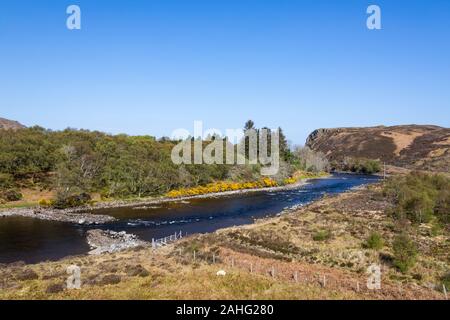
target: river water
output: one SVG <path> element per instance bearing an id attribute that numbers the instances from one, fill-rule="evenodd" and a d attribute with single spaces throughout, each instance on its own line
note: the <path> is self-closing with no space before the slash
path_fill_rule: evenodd
<path id="1" fill-rule="evenodd" d="M 250 224 L 257 218 L 273 216 L 285 209 L 293 206 L 306 204 L 321 197 L 326 194 L 334 194 L 344 192 L 354 187 L 375 182 L 379 179 L 373 176 L 342 174 L 336 174 L 329 178 L 311 180 L 307 184 L 291 190 L 254 192 L 214 198 L 193 199 L 188 201 L 178 201 L 143 207 L 136 207 L 105 209 L 96 210 L 92 213 L 111 215 L 119 219 L 115 222 L 102 225 L 90 226 L 81 226 L 72 224 L 17 217 L 0 218 L 0 263 L 9 263 L 19 261 L 23 261 L 27 263 L 35 263 L 48 260 L 56 260 L 67 256 L 87 253 L 89 249 L 85 237 L 85 232 L 91 228 L 109 229 L 116 231 L 124 231 L 138 235 L 141 239 L 150 241 L 154 238 L 164 237 L 181 231 L 185 234 L 202 233 L 212 232 L 218 229 L 237 225 Z"/>

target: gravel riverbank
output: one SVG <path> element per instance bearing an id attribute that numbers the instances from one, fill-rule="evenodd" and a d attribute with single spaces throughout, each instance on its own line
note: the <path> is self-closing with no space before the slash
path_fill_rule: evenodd
<path id="1" fill-rule="evenodd" d="M 15 208 L 13 209 L 8 209 L 0 212 L 0 218 L 15 217 L 22 217 L 38 219 L 43 220 L 64 222 L 87 225 L 96 224 L 101 224 L 117 220 L 115 218 L 107 215 L 96 215 L 86 212 L 74 212 L 71 210 L 60 210 L 44 208 Z"/>

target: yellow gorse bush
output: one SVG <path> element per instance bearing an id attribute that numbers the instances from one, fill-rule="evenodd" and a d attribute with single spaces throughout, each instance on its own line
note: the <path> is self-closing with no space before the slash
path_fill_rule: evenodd
<path id="1" fill-rule="evenodd" d="M 259 181 L 249 182 L 232 182 L 222 181 L 209 184 L 205 186 L 201 186 L 190 188 L 183 188 L 171 191 L 166 194 L 167 197 L 173 198 L 187 196 L 191 196 L 222 192 L 261 188 L 278 186 L 277 182 L 269 178 L 265 178 Z"/>
<path id="2" fill-rule="evenodd" d="M 297 182 L 299 180 L 293 177 L 289 177 L 291 178 L 287 178 L 284 180 L 284 184 L 293 184 Z"/>
<path id="3" fill-rule="evenodd" d="M 38 202 L 39 206 L 44 207 L 49 207 L 53 205 L 54 203 L 54 201 L 49 199 L 40 199 Z"/>
<path id="4" fill-rule="evenodd" d="M 270 178 L 266 177 L 254 182 L 237 182 L 221 181 L 208 184 L 208 185 L 189 188 L 183 188 L 171 191 L 166 194 L 167 197 L 172 198 L 200 195 L 223 192 L 251 189 L 275 187 L 277 186 L 293 184 L 303 179 L 314 178 L 326 175 L 322 173 L 314 173 L 303 171 L 297 171 L 292 177 L 284 179 L 281 184 Z"/>

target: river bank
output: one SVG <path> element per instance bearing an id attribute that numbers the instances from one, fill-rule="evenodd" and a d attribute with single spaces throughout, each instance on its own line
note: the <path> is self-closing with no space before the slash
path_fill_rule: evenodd
<path id="1" fill-rule="evenodd" d="M 307 184 L 310 179 L 304 179 L 292 184 L 281 186 L 238 190 L 179 197 L 175 198 L 171 197 L 166 197 L 146 199 L 118 200 L 103 202 L 99 202 L 89 206 L 84 206 L 60 210 L 56 209 L 43 207 L 21 208 L 16 208 L 0 209 L 0 218 L 12 217 L 16 216 L 51 221 L 65 222 L 84 225 L 101 224 L 115 221 L 117 219 L 108 215 L 92 214 L 92 210 L 105 209 L 139 207 L 146 208 L 144 207 L 157 205 L 165 203 L 189 201 L 195 199 L 210 199 L 229 196 L 262 192 L 277 192 L 295 189 Z M 325 179 L 330 176 L 321 177 L 321 179 Z"/>

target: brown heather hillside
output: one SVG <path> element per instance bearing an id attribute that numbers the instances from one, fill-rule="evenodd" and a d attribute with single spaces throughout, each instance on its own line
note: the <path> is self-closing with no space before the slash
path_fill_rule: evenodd
<path id="1" fill-rule="evenodd" d="M 0 131 L 1 129 L 10 130 L 15 130 L 23 128 L 25 128 L 26 127 L 16 121 L 14 121 L 3 118 L 0 117 Z"/>
<path id="2" fill-rule="evenodd" d="M 406 125 L 388 127 L 382 126 L 363 128 L 347 128 L 319 129 L 310 134 L 305 145 L 313 150 L 323 152 L 330 161 L 340 165 L 346 157 L 355 158 L 361 158 L 378 159 L 388 164 L 413 169 L 450 172 L 450 129 L 431 125 Z"/>

